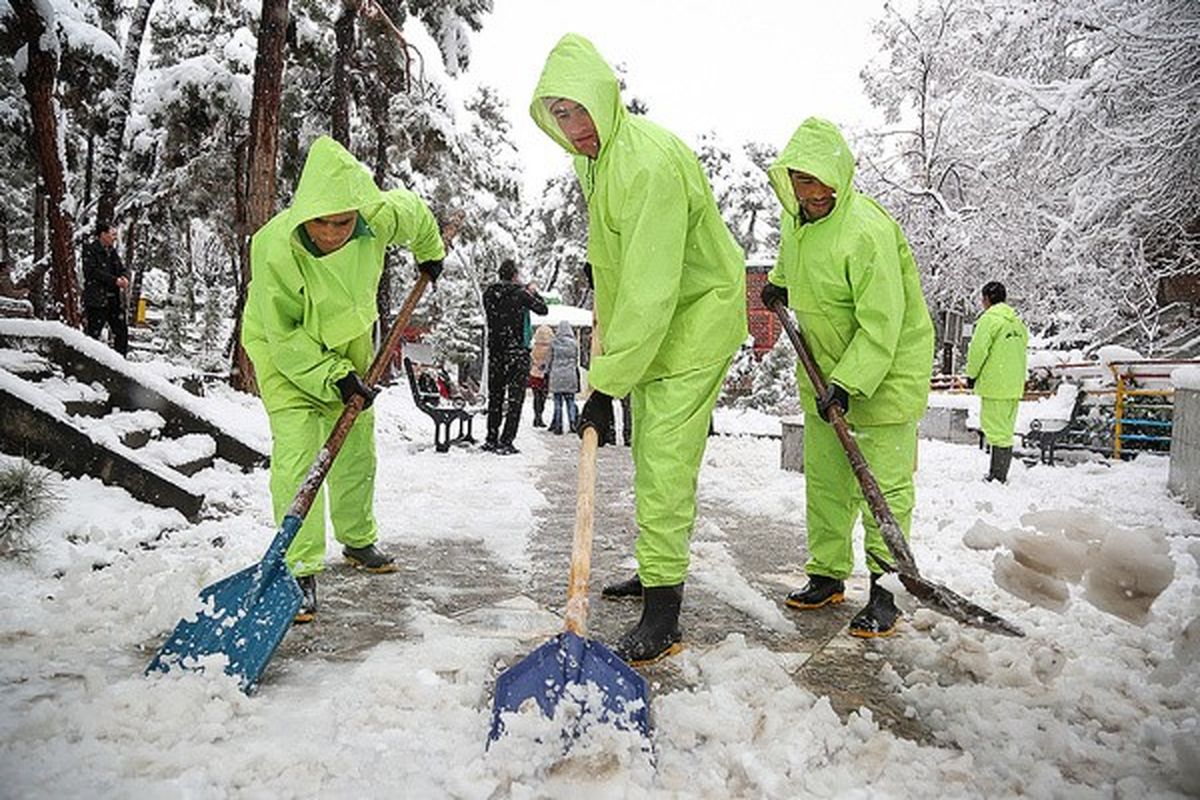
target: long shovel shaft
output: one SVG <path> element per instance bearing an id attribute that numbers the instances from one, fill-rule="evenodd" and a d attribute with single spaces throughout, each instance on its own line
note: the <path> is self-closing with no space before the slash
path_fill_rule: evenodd
<path id="1" fill-rule="evenodd" d="M 599 441 L 597 430 L 588 425 L 583 431 L 579 457 L 577 484 L 577 504 L 568 583 L 567 604 L 564 619 L 566 629 L 581 637 L 586 637 L 586 625 L 589 602 L 587 594 L 593 538 L 595 488 L 597 471 L 596 464 Z M 593 312 L 589 367 L 602 352 L 599 324 Z M 589 385 L 589 397 L 592 390 Z"/>
<path id="2" fill-rule="evenodd" d="M 579 456 L 576 514 L 569 575 L 565 619 L 565 628 L 581 637 L 586 636 L 586 624 L 588 609 L 588 585 L 594 521 L 594 503 L 598 438 L 595 428 L 590 426 L 584 429 Z"/>
<path id="3" fill-rule="evenodd" d="M 899 524 L 887 503 L 882 491 L 870 470 L 864 455 L 850 431 L 839 407 L 834 406 L 829 409 L 829 421 L 844 449 L 870 509 L 879 526 L 884 541 L 896 562 L 897 570 L 903 574 L 918 574 L 915 559 Z M 827 384 L 801 333 L 781 303 L 776 302 L 772 307 L 793 345 L 818 397 L 824 396 Z"/>
<path id="4" fill-rule="evenodd" d="M 345 406 L 325 443 L 300 486 L 287 513 L 303 520 L 306 516 L 320 487 L 345 441 L 352 426 L 363 409 L 363 397 L 355 395 Z M 396 346 L 430 280 L 422 271 L 390 328 L 364 380 L 365 384 L 370 387 L 377 385 L 393 358 Z"/>

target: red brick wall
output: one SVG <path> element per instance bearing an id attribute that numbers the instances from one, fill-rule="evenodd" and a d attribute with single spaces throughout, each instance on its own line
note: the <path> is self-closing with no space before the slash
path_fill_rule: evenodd
<path id="1" fill-rule="evenodd" d="M 780 324 L 774 314 L 761 303 L 760 294 L 767 277 L 767 269 L 748 266 L 746 280 L 747 306 L 749 331 L 754 340 L 754 353 L 760 356 L 771 350 L 781 332 Z"/>

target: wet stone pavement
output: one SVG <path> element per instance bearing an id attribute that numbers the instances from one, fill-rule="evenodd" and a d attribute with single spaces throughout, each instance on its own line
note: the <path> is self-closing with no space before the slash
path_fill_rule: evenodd
<path id="1" fill-rule="evenodd" d="M 898 672 L 906 671 L 884 640 L 861 640 L 846 634 L 846 624 L 866 599 L 866 577 L 857 575 L 848 583 L 846 603 L 817 611 L 797 612 L 783 606 L 785 593 L 804 584 L 802 532 L 769 517 L 743 515 L 724 504 L 704 500 L 703 491 L 693 543 L 693 562 L 681 619 L 687 648 L 715 647 L 731 633 L 742 634 L 748 643 L 782 654 L 796 683 L 814 694 L 827 697 L 842 718 L 865 705 L 881 725 L 906 738 L 929 742 L 933 739 L 918 721 L 904 716 L 904 706 L 877 676 L 880 666 L 889 660 Z M 540 430 L 550 452 L 539 468 L 537 488 L 549 501 L 538 513 L 537 528 L 530 541 L 530 573 L 515 574 L 478 543 L 456 540 L 405 548 L 398 559 L 399 571 L 390 575 L 367 575 L 341 562 L 330 536 L 330 560 L 319 581 L 320 614 L 315 624 L 293 626 L 275 656 L 264 682 L 286 673 L 290 663 L 307 657 L 355 661 L 380 641 L 406 639 L 414 614 L 425 609 L 460 619 L 484 616 L 499 602 L 523 595 L 557 616 L 563 613 L 573 531 L 579 442 L 572 436 L 554 437 Z M 639 619 L 640 603 L 600 600 L 601 586 L 634 573 L 633 544 L 636 537 L 632 483 L 633 468 L 629 448 L 608 446 L 598 452 L 593 553 L 591 562 L 589 636 L 610 644 Z M 688 687 L 672 658 L 640 669 L 653 691 L 664 692 Z M 751 614 L 730 603 L 744 605 L 747 585 L 759 594 Z M 919 635 L 910 628 L 901 627 L 900 635 Z M 513 651 L 509 666 L 526 653 Z"/>

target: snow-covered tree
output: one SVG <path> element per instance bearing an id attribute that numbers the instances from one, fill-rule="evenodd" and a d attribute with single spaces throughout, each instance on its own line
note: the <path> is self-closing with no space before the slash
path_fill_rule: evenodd
<path id="1" fill-rule="evenodd" d="M 1118 0 L 1057 2 L 941 0 L 899 11 L 892 7 L 876 27 L 879 56 L 862 72 L 865 88 L 890 121 L 889 129 L 858 141 L 864 183 L 900 218 L 922 266 L 931 304 L 974 312 L 979 287 L 988 279 L 1001 279 L 1034 327 L 1067 340 L 1087 337 L 1113 318 L 1148 320 L 1143 333 L 1150 335 L 1155 282 L 1162 275 L 1195 268 L 1200 198 L 1200 119 L 1195 77 L 1200 66 L 1200 10 L 1194 3 L 1169 0 Z"/>

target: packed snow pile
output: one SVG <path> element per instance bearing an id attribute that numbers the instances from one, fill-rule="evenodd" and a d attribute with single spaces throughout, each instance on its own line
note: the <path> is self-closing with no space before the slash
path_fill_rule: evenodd
<path id="1" fill-rule="evenodd" d="M 1187 367 L 1181 367 L 1172 371 L 1170 378 L 1173 386 L 1178 389 L 1184 389 L 1196 391 L 1200 391 L 1200 367 L 1196 366 L 1189 366 Z"/>
<path id="2" fill-rule="evenodd" d="M 1125 529 L 1089 512 L 1049 510 L 1029 513 L 1020 518 L 1024 529 L 1002 531 L 979 520 L 964 534 L 963 541 L 970 548 L 984 550 L 1007 546 L 1012 554 L 996 553 L 992 572 L 997 585 L 1028 602 L 1061 613 L 1067 609 L 1072 599 L 1069 584 L 1083 584 L 1083 599 L 1098 608 L 1133 623 L 1144 624 L 1155 599 L 1168 587 L 1176 573 L 1163 530 L 1148 527 Z"/>

